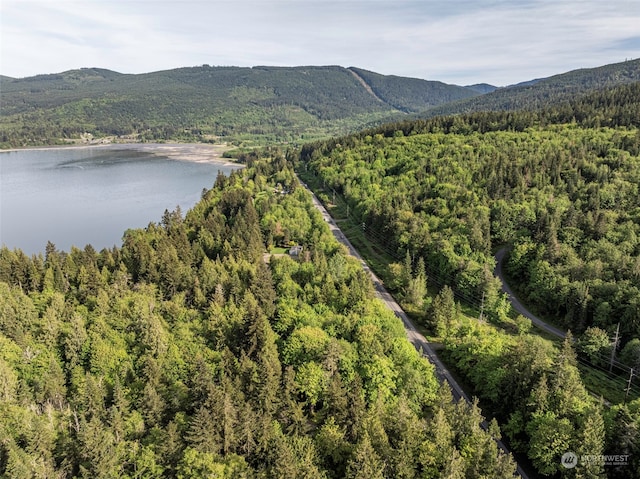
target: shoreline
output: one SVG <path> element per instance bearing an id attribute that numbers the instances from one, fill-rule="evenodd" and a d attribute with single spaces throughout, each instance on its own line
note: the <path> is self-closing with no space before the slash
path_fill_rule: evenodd
<path id="1" fill-rule="evenodd" d="M 81 145 L 77 144 L 61 145 L 34 146 L 32 146 L 21 148 L 0 149 L 0 153 L 10 152 L 31 151 L 45 151 L 49 150 L 70 149 L 95 148 L 108 147 L 108 146 L 119 145 L 114 143 L 107 144 L 91 144 Z M 121 144 L 124 145 L 129 145 L 127 144 Z"/>
<path id="2" fill-rule="evenodd" d="M 163 156 L 172 160 L 181 161 L 187 161 L 201 163 L 210 163 L 221 164 L 232 166 L 244 166 L 230 158 L 223 158 L 221 154 L 233 148 L 225 144 L 185 143 L 145 143 L 133 142 L 131 143 L 111 143 L 89 144 L 80 145 L 76 144 L 70 145 L 53 145 L 47 146 L 4 149 L 0 150 L 0 154 L 5 153 L 40 151 L 47 151 L 69 149 L 128 149 L 141 151 L 145 151 L 154 156 Z"/>

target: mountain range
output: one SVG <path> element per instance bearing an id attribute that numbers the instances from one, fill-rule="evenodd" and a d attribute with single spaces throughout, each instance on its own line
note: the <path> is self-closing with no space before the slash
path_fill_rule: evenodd
<path id="1" fill-rule="evenodd" d="M 125 74 L 99 68 L 88 68 L 18 79 L 0 76 L 2 99 L 0 106 L 0 148 L 69 142 L 80 137 L 93 138 L 116 136 L 145 141 L 179 140 L 198 141 L 219 141 L 221 137 L 238 145 L 269 142 L 304 141 L 325 137 L 408 117 L 425 117 L 485 110 L 533 109 L 581 95 L 599 88 L 640 81 L 640 59 L 596 68 L 579 70 L 503 88 L 485 84 L 462 86 L 392 75 L 384 75 L 354 67 L 324 66 L 276 67 L 214 67 L 206 65 L 141 74 Z"/>

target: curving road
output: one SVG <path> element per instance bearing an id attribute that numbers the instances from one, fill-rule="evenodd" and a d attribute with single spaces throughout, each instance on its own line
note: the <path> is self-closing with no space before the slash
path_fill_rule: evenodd
<path id="1" fill-rule="evenodd" d="M 348 248 L 350 254 L 360 261 L 363 268 L 370 276 L 378 296 L 402 321 L 408 338 L 415 348 L 434 365 L 437 378 L 441 381 L 446 381 L 450 388 L 454 399 L 458 402 L 461 398 L 470 403 L 470 399 L 437 356 L 434 350 L 424 337 L 416 328 L 410 319 L 383 285 L 379 278 L 375 275 L 332 218 L 313 192 L 309 189 L 307 185 L 301 182 L 304 187 L 310 192 L 314 205 L 320 212 L 338 241 Z M 497 444 L 500 449 L 506 453 L 511 453 L 503 442 L 498 439 Z M 517 464 L 517 473 L 524 479 L 528 479 L 528 475 Z M 485 420 L 481 425 L 485 429 L 489 426 Z"/>
<path id="2" fill-rule="evenodd" d="M 566 332 L 548 324 L 529 311 L 524 307 L 513 293 L 511 289 L 507 283 L 503 273 L 503 265 L 505 257 L 510 247 L 508 246 L 504 246 L 497 251 L 495 255 L 496 261 L 496 265 L 494 273 L 501 281 L 502 285 L 502 291 L 507 293 L 512 306 L 517 312 L 530 319 L 535 326 L 559 338 L 564 339 L 566 335 Z"/>

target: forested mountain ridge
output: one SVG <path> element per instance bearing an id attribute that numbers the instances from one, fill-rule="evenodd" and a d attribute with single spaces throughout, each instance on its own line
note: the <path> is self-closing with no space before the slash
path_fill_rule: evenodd
<path id="1" fill-rule="evenodd" d="M 527 335 L 527 321 L 509 316 L 509 304 L 493 274 L 495 246 L 509 244 L 513 247 L 507 268 L 525 301 L 566 328 L 580 334 L 576 346 L 600 365 L 607 364 L 616 327 L 620 323 L 620 342 L 615 356 L 635 369 L 640 363 L 640 324 L 638 279 L 640 268 L 640 82 L 605 89 L 545 110 L 512 112 L 484 112 L 391 124 L 352 135 L 303 146 L 300 153 L 301 171 L 312 171 L 327 188 L 346 201 L 353 220 L 371 240 L 399 261 L 388 266 L 387 282 L 405 302 L 422 311 L 426 326 L 445 341 L 445 353 L 479 395 L 495 409 L 515 450 L 525 452 L 542 475 L 573 475 L 559 466 L 559 457 L 571 449 L 571 436 L 582 427 L 591 430 L 582 441 L 583 453 L 638 454 L 640 442 L 636 429 L 640 425 L 639 402 L 615 405 L 605 413 L 606 426 L 589 405 L 588 396 L 577 371 L 562 370 L 577 361 L 568 339 L 557 356 L 547 341 Z M 485 318 L 508 332 L 500 332 L 482 323 L 462 321 L 454 306 L 454 295 L 480 307 Z M 605 467 L 607 477 L 640 477 L 640 461 L 632 459 L 625 467 Z M 425 297 L 426 286 L 446 285 L 434 299 Z"/>
<path id="2" fill-rule="evenodd" d="M 515 111 L 524 109 L 533 110 L 552 106 L 556 104 L 570 100 L 578 96 L 597 90 L 619 85 L 640 81 L 640 59 L 636 59 L 589 69 L 579 69 L 545 78 L 533 80 L 504 88 L 500 88 L 481 96 L 444 105 L 430 109 L 419 116 L 427 117 L 484 111 Z"/>
<path id="3" fill-rule="evenodd" d="M 466 88 L 471 89 L 478 92 L 479 93 L 489 93 L 495 91 L 498 87 L 489 84 L 483 83 L 479 84 L 467 85 Z"/>
<path id="4" fill-rule="evenodd" d="M 155 139 L 182 137 L 202 140 L 212 135 L 236 138 L 251 135 L 284 140 L 316 135 L 326 136 L 333 132 L 344 133 L 347 127 L 362 127 L 366 123 L 406 111 L 416 112 L 440 103 L 479 94 L 463 87 L 415 79 L 377 75 L 372 88 L 380 93 L 379 98 L 371 94 L 367 84 L 363 85 L 349 69 L 335 66 L 317 67 L 217 67 L 201 66 L 134 75 L 95 68 L 90 68 L 21 79 L 2 79 L 1 125 L 3 133 L 0 143 L 7 146 L 51 141 L 61 138 L 77 137 L 86 132 L 99 136 L 136 134 Z"/>
<path id="5" fill-rule="evenodd" d="M 533 109 L 571 99 L 592 90 L 639 80 L 639 59 L 598 68 L 579 70 L 536 81 L 530 85 L 518 85 L 489 92 L 493 87 L 483 84 L 464 87 L 433 81 L 379 74 L 354 67 L 325 66 L 289 67 L 192 67 L 141 74 L 123 74 L 99 68 L 89 68 L 20 79 L 1 77 L 2 101 L 0 105 L 0 144 L 1 148 L 49 144 L 62 144 L 86 134 L 96 137 L 126 136 L 128 140 L 153 141 L 171 140 L 190 141 L 225 141 L 248 145 L 269 142 L 299 142 L 339 135 L 386 121 L 395 121 L 408 115 L 431 116 L 482 110 Z"/>
<path id="6" fill-rule="evenodd" d="M 45 254 L 29 258 L 19 250 L 0 249 L 0 476 L 19 479 L 36 477 L 89 478 L 307 478 L 513 478 L 515 462 L 497 449 L 495 439 L 500 433 L 495 420 L 485 432 L 480 426 L 483 419 L 477 404 L 454 403 L 447 386 L 439 387 L 432 366 L 409 344 L 400 320 L 375 297 L 369 277 L 333 236 L 282 153 L 271 151 L 269 159 L 245 156 L 248 167 L 227 177 L 220 175 L 192 211 L 166 211 L 160 223 L 125 232 L 122 247 L 96 251 L 90 246 L 65 252 L 48 243 Z M 266 253 L 272 245 L 302 245 L 299 256 Z"/>
<path id="7" fill-rule="evenodd" d="M 348 68 L 363 79 L 376 95 L 380 99 L 392 107 L 405 113 L 418 112 L 441 104 L 445 104 L 460 99 L 477 96 L 480 92 L 475 89 L 446 84 L 441 82 L 395 76 L 391 75 L 387 76 L 355 67 Z"/>

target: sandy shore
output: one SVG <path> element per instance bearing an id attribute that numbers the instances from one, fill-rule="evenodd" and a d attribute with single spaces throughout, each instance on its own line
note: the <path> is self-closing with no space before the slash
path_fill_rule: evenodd
<path id="1" fill-rule="evenodd" d="M 128 149 L 147 152 L 154 155 L 165 157 L 175 160 L 196 162 L 201 163 L 220 163 L 237 166 L 238 164 L 230 159 L 222 157 L 223 153 L 233 148 L 225 144 L 203 144 L 197 143 L 193 144 L 169 143 L 112 143 L 108 144 L 82 145 L 68 145 L 24 148 L 0 150 L 0 153 L 26 151 L 40 151 L 66 149 L 98 149 L 103 150 L 108 149 L 117 150 Z"/>

